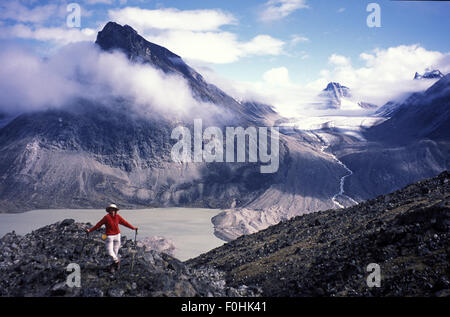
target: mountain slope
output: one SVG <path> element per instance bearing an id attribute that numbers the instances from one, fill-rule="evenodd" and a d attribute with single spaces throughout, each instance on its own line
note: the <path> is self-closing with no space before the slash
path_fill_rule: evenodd
<path id="1" fill-rule="evenodd" d="M 92 225 L 77 223 L 70 219 L 40 228 L 24 236 L 18 236 L 13 231 L 0 239 L 0 297 L 50 297 L 54 296 L 77 297 L 187 297 L 204 296 L 253 296 L 254 292 L 244 287 L 234 289 L 226 285 L 220 273 L 213 269 L 193 270 L 169 255 L 153 251 L 146 251 L 144 247 L 135 246 L 132 240 L 122 236 L 121 261 L 121 270 L 114 274 L 108 273 L 109 258 L 104 250 L 104 243 L 98 235 L 86 236 L 85 230 Z M 80 268 L 80 287 L 70 287 L 65 283 L 71 272 L 67 270 L 68 264 L 78 264 Z"/>
<path id="2" fill-rule="evenodd" d="M 226 272 L 228 282 L 232 285 L 244 284 L 261 287 L 264 296 L 450 296 L 450 284 L 448 274 L 448 259 L 450 232 L 450 173 L 444 172 L 437 177 L 413 184 L 399 191 L 339 211 L 329 210 L 294 218 L 254 234 L 242 237 L 187 262 L 192 267 L 212 266 Z M 381 288 L 369 288 L 366 283 L 368 273 L 365 268 L 371 263 L 380 264 L 381 274 Z"/>
<path id="3" fill-rule="evenodd" d="M 397 106 L 390 119 L 368 130 L 366 134 L 369 139 L 374 140 L 384 140 L 395 143 L 407 143 L 416 139 L 427 138 L 435 140 L 448 140 L 450 136 L 450 73 L 441 79 L 423 93 L 417 93 L 412 95 L 401 104 Z"/>
<path id="4" fill-rule="evenodd" d="M 294 199 L 305 207 L 305 213 L 333 206 L 328 200 L 336 192 L 333 188 L 338 186 L 340 170 L 338 165 L 320 152 L 320 144 L 312 140 L 305 143 L 303 139 L 280 135 L 280 170 L 274 174 L 260 174 L 258 163 L 176 163 L 171 160 L 170 151 L 175 141 L 170 138 L 173 127 L 182 125 L 192 130 L 192 119 L 172 118 L 150 111 L 146 117 L 133 113 L 130 101 L 119 99 L 107 104 L 81 99 L 57 109 L 23 114 L 0 129 L 0 212 L 22 211 L 40 208 L 98 208 L 113 200 L 124 208 L 134 208 L 154 206 L 189 206 L 215 208 L 229 208 L 247 206 L 268 190 L 284 200 L 283 207 Z M 179 56 L 158 45 L 148 42 L 129 27 L 109 22 L 98 35 L 97 44 L 104 50 L 118 50 L 124 53 L 135 63 L 145 63 L 165 72 L 179 74 L 189 84 L 195 98 L 213 103 L 221 112 L 213 116 L 206 111 L 193 114 L 204 119 L 204 125 L 223 127 L 270 126 L 281 117 L 269 106 L 256 102 L 238 102 L 214 86 L 206 83 L 200 75 L 182 61 Z M 316 185 L 319 190 L 315 194 L 306 184 L 321 177 L 336 180 L 336 184 L 332 183 L 326 186 Z M 258 208 L 274 207 L 280 200 L 266 200 L 258 202 Z M 310 173 L 317 166 L 326 166 L 314 175 Z M 304 174 L 293 175 L 294 171 L 304 171 Z M 291 216 L 290 206 L 286 206 Z"/>

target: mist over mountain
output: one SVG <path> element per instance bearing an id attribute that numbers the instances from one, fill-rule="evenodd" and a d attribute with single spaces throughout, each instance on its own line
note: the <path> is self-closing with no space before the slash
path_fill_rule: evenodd
<path id="1" fill-rule="evenodd" d="M 390 119 L 370 129 L 367 135 L 373 138 L 381 139 L 392 142 L 404 143 L 423 138 L 435 140 L 448 140 L 450 136 L 450 73 L 441 79 L 423 93 L 417 93 L 413 94 L 402 103 L 396 105 L 396 106 L 390 114 Z"/>
<path id="2" fill-rule="evenodd" d="M 192 128 L 192 118 L 202 118 L 205 124 L 223 127 L 227 124 L 234 126 L 266 126 L 279 117 L 270 106 L 257 103 L 239 103 L 214 86 L 203 81 L 202 77 L 169 51 L 144 40 L 130 27 L 124 27 L 109 22 L 98 36 L 97 43 L 109 50 L 104 52 L 93 49 L 93 61 L 101 61 L 105 58 L 110 62 L 103 65 L 116 75 L 108 79 L 103 77 L 87 78 L 83 75 L 79 80 L 97 83 L 93 80 L 121 81 L 121 66 L 126 65 L 125 70 L 134 69 L 137 73 L 146 72 L 135 86 L 129 85 L 130 90 L 115 90 L 117 94 L 106 103 L 90 97 L 88 89 L 86 98 L 72 98 L 62 105 L 24 113 L 1 129 L 0 134 L 2 187 L 0 193 L 1 211 L 21 211 L 37 208 L 60 208 L 101 206 L 112 198 L 124 208 L 151 206 L 206 206 L 221 208 L 243 205 L 253 200 L 273 183 L 274 175 L 262 175 L 259 171 L 259 164 L 239 163 L 230 164 L 214 163 L 173 163 L 169 152 L 175 141 L 170 138 L 172 129 L 180 123 Z M 166 88 L 154 98 L 153 94 L 158 87 L 152 87 L 159 77 L 168 88 L 172 83 L 171 79 L 183 83 L 173 86 L 169 94 Z M 187 117 L 171 107 L 175 107 L 180 93 L 189 100 L 187 105 L 181 104 L 188 112 Z M 289 159 L 286 140 L 281 140 L 281 161 Z M 189 86 L 188 95 L 184 92 L 184 82 Z M 156 77 L 150 78 L 145 76 L 149 70 Z M 160 96 L 169 98 L 158 104 Z M 124 75 L 123 80 L 134 73 Z M 130 61 L 123 59 L 124 53 Z M 119 96 L 124 91 L 125 97 Z M 153 101 L 146 107 L 148 101 Z"/>

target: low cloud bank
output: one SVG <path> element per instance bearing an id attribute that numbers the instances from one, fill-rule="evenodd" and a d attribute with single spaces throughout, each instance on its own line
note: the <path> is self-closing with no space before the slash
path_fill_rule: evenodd
<path id="1" fill-rule="evenodd" d="M 0 70 L 0 112 L 14 113 L 62 107 L 79 98 L 105 103 L 116 98 L 125 98 L 136 112 L 142 114 L 155 111 L 162 115 L 166 115 L 178 117 L 188 116 L 197 109 L 217 110 L 214 105 L 204 103 L 195 99 L 186 80 L 178 75 L 165 73 L 147 64 L 138 64 L 130 62 L 125 55 L 119 52 L 103 52 L 94 43 L 82 42 L 64 46 L 53 55 L 47 58 L 43 58 L 18 47 L 11 47 L 0 49 L 0 59 L 2 63 Z"/>

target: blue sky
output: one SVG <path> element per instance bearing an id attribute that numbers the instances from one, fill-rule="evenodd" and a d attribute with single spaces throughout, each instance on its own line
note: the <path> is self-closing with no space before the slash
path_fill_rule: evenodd
<path id="1" fill-rule="evenodd" d="M 50 55 L 68 43 L 95 40 L 96 33 L 109 20 L 117 20 L 122 24 L 127 23 L 151 41 L 167 47 L 184 58 L 188 63 L 205 72 L 208 79 L 224 87 L 234 94 L 266 91 L 268 84 L 278 86 L 278 90 L 309 88 L 317 90 L 331 80 L 341 81 L 364 94 L 364 89 L 356 86 L 362 82 L 376 90 L 380 75 L 386 73 L 384 80 L 398 80 L 397 85 L 413 76 L 415 71 L 423 72 L 426 67 L 440 68 L 445 72 L 450 70 L 448 64 L 450 17 L 450 2 L 440 1 L 377 1 L 381 9 L 381 27 L 368 28 L 366 21 L 368 14 L 366 6 L 373 1 L 353 0 L 332 1 L 326 0 L 230 0 L 226 1 L 208 0 L 166 0 L 162 1 L 102 0 L 54 1 L 17 0 L 0 3 L 0 46 L 24 45 L 42 55 Z M 71 29 L 66 26 L 67 4 L 73 2 L 78 3 L 82 9 L 80 28 Z"/>

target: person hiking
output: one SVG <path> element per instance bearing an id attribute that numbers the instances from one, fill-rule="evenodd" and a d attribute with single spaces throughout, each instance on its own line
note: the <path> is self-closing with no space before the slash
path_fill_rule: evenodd
<path id="1" fill-rule="evenodd" d="M 113 273 L 120 268 L 120 259 L 118 253 L 120 248 L 121 242 L 121 236 L 119 228 L 119 224 L 123 225 L 133 230 L 137 231 L 139 229 L 130 224 L 118 214 L 119 208 L 114 204 L 110 204 L 105 210 L 109 213 L 101 219 L 95 226 L 90 229 L 85 230 L 88 234 L 98 229 L 104 224 L 106 228 L 106 233 L 107 237 L 105 241 L 108 255 L 112 257 L 113 261 L 110 267 L 110 271 Z"/>

